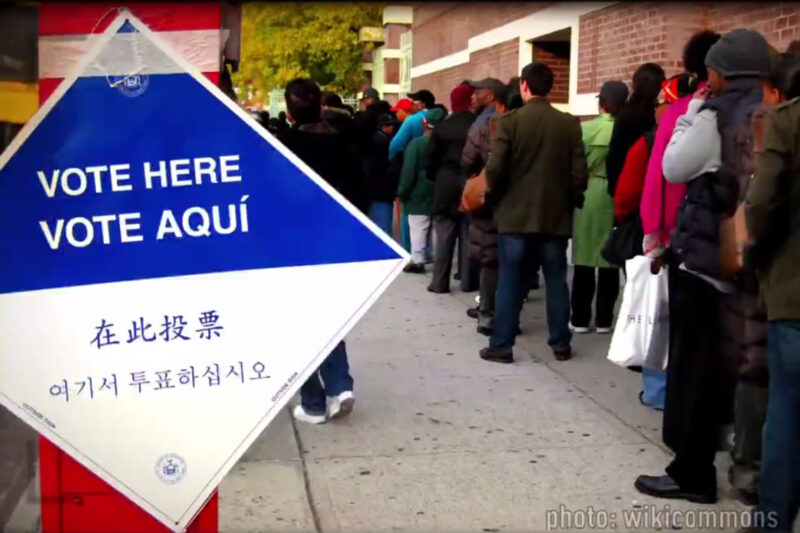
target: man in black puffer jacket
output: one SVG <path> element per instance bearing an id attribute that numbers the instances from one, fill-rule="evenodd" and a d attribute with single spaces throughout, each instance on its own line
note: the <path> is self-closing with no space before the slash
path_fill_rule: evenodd
<path id="1" fill-rule="evenodd" d="M 663 432 L 664 441 L 676 454 L 663 476 L 639 476 L 634 486 L 641 492 L 655 497 L 684 499 L 701 503 L 713 503 L 718 499 L 714 461 L 723 425 L 733 420 L 733 402 L 740 352 L 733 343 L 724 343 L 723 298 L 735 297 L 741 292 L 722 258 L 722 228 L 734 214 L 745 195 L 753 170 L 752 115 L 763 99 L 758 77 L 769 72 L 771 64 L 768 44 L 762 35 L 752 30 L 736 29 L 723 36 L 709 51 L 705 61 L 709 71 L 709 87 L 698 92 L 690 104 L 687 113 L 679 119 L 663 159 L 663 176 L 672 183 L 688 183 L 686 196 L 680 208 L 672 246 L 676 259 L 670 266 L 675 278 L 669 306 L 682 312 L 670 316 L 671 335 Z"/>

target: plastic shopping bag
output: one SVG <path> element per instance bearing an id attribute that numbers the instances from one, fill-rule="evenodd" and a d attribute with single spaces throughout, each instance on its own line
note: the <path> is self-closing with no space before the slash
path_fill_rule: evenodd
<path id="1" fill-rule="evenodd" d="M 650 269 L 651 259 L 641 256 L 626 261 L 627 282 L 624 289 L 623 298 L 609 350 L 608 359 L 621 366 L 640 366 L 658 370 L 665 370 L 667 362 L 669 334 L 668 275 L 666 268 L 653 275 Z"/>

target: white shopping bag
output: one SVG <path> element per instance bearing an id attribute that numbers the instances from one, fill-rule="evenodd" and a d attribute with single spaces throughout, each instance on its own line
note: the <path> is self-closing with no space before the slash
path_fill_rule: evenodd
<path id="1" fill-rule="evenodd" d="M 651 259 L 641 256 L 637 256 L 626 262 L 627 282 L 624 289 L 623 298 L 609 350 L 608 359 L 621 366 L 641 366 L 658 370 L 666 370 L 669 343 L 668 272 L 663 268 L 658 274 L 652 274 L 650 270 Z"/>

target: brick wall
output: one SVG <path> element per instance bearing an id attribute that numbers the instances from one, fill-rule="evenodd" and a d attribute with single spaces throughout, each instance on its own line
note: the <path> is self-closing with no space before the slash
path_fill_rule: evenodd
<path id="1" fill-rule="evenodd" d="M 703 6 L 693 5 L 645 2 L 619 4 L 580 17 L 578 64 L 578 93 L 597 92 L 604 81 L 615 79 L 629 81 L 636 68 L 643 63 L 652 61 L 660 64 L 669 76 L 680 72 L 682 67 L 680 58 L 683 45 L 692 34 L 703 27 L 705 13 Z"/>
<path id="2" fill-rule="evenodd" d="M 723 33 L 737 27 L 751 28 L 761 32 L 771 44 L 782 52 L 792 40 L 800 38 L 800 4 L 783 2 L 769 3 L 729 3 L 665 4 L 651 2 L 620 4 L 580 17 L 578 65 L 578 93 L 596 92 L 605 80 L 614 79 L 629 81 L 636 67 L 644 62 L 653 61 L 662 65 L 668 76 L 683 71 L 681 56 L 683 46 L 694 32 L 707 28 Z"/>
<path id="3" fill-rule="evenodd" d="M 390 58 L 384 60 L 384 83 L 389 84 L 398 84 L 400 81 L 400 59 L 396 58 Z"/>
<path id="4" fill-rule="evenodd" d="M 506 2 L 502 3 L 419 3 L 414 9 L 412 30 L 414 37 L 414 45 L 412 65 L 417 66 L 462 50 L 467 48 L 469 38 L 536 12 L 552 4 L 543 2 Z"/>
<path id="5" fill-rule="evenodd" d="M 400 35 L 406 32 L 410 28 L 406 25 L 400 24 L 388 24 L 384 27 L 386 38 L 386 47 L 390 49 L 400 49 Z"/>
<path id="6" fill-rule="evenodd" d="M 425 76 L 412 79 L 412 90 L 428 89 L 435 95 L 437 100 L 450 107 L 449 98 L 450 91 L 462 81 L 466 79 L 475 80 L 490 77 L 494 77 L 506 82 L 512 77 L 518 75 L 518 66 L 519 48 L 517 39 L 513 39 L 473 53 L 468 64 L 461 65 Z"/>
<path id="7" fill-rule="evenodd" d="M 729 4 L 717 3 L 707 6 L 707 15 L 708 27 L 722 33 L 729 31 L 737 27 L 745 27 L 757 30 L 763 34 L 772 45 L 783 52 L 791 41 L 800 38 L 800 4 L 779 2 L 777 3 L 733 3 Z"/>
<path id="8" fill-rule="evenodd" d="M 534 42 L 532 47 L 533 49 L 533 60 L 546 64 L 553 70 L 554 76 L 554 81 L 553 88 L 550 94 L 550 100 L 555 103 L 568 103 L 569 99 L 569 74 L 570 60 L 569 43 L 538 43 Z"/>

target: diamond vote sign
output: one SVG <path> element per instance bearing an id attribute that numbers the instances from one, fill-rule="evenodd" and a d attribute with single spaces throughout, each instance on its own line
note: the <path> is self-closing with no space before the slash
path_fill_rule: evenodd
<path id="1" fill-rule="evenodd" d="M 123 10 L 75 69 L 0 156 L 0 402 L 83 465 L 174 531 L 184 530 L 235 462 L 400 272 L 409 258 L 404 251 L 132 14 Z"/>

